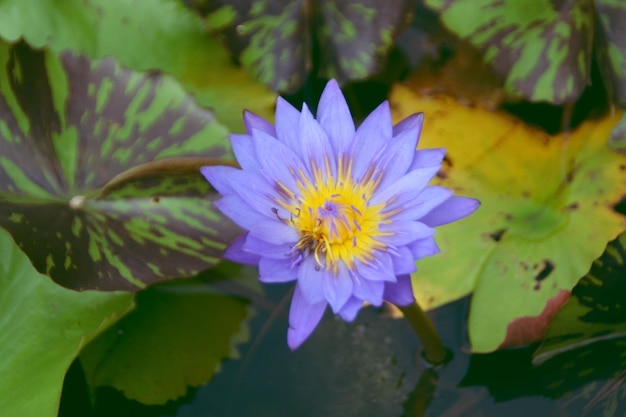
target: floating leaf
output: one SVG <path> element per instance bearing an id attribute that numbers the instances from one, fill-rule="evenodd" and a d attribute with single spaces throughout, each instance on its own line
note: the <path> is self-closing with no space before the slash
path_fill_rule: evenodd
<path id="1" fill-rule="evenodd" d="M 626 36 L 624 36 L 624 23 L 626 19 L 626 3 L 620 0 L 594 0 L 594 6 L 596 14 L 595 27 L 595 43 L 598 66 L 602 74 L 603 80 L 613 100 L 623 108 L 626 104 Z"/>
<path id="2" fill-rule="evenodd" d="M 0 2 L 0 36 L 12 42 L 22 38 L 32 45 L 39 47 L 46 46 L 57 53 L 69 49 L 83 53 L 91 59 L 113 56 L 124 66 L 140 71 L 158 69 L 174 75 L 201 105 L 212 108 L 219 120 L 232 130 L 244 132 L 240 111 L 246 108 L 269 119 L 273 114 L 275 95 L 260 83 L 254 82 L 244 70 L 234 65 L 227 51 L 206 34 L 206 30 L 200 19 L 182 5 L 181 0 L 89 0 L 65 0 L 61 3 L 55 0 L 8 0 Z"/>
<path id="3" fill-rule="evenodd" d="M 0 328 L 0 406 L 3 415 L 27 417 L 56 417 L 65 372 L 85 342 L 105 329 L 127 311 L 133 304 L 133 295 L 125 293 L 106 293 L 90 291 L 79 293 L 59 287 L 35 270 L 28 259 L 15 244 L 7 232 L 0 229 Z"/>
<path id="4" fill-rule="evenodd" d="M 147 283 L 194 274 L 215 264 L 221 256 L 224 247 L 238 232 L 212 205 L 213 192 L 199 174 L 199 167 L 229 155 L 226 145 L 227 131 L 209 113 L 198 108 L 174 81 L 166 77 L 139 74 L 120 68 L 111 58 L 96 62 L 67 52 L 60 56 L 44 51 L 31 50 L 24 42 L 12 46 L 0 42 L 0 225 L 8 230 L 39 271 L 49 275 L 60 284 L 76 289 L 96 288 L 107 290 L 142 288 Z"/>
<path id="5" fill-rule="evenodd" d="M 624 303 L 624 294 L 626 294 L 626 283 L 624 276 L 626 257 L 626 235 L 622 234 L 619 238 L 609 244 L 605 252 L 599 259 L 595 261 L 591 269 L 572 291 L 572 295 L 569 300 L 552 321 L 542 345 L 535 354 L 534 363 L 541 363 L 560 353 L 603 340 L 626 336 L 626 307 Z"/>
<path id="6" fill-rule="evenodd" d="M 497 0 L 426 0 L 426 4 L 440 12 L 443 23 L 459 36 L 470 41 L 484 53 L 484 57 L 506 81 L 505 86 L 510 93 L 535 101 L 545 101 L 560 103 L 576 100 L 589 81 L 593 34 L 593 8 L 588 0 L 534 0 L 530 2 L 526 0 L 501 1 Z"/>
<path id="7" fill-rule="evenodd" d="M 500 349 L 508 347 L 515 347 L 527 345 L 542 340 L 550 324 L 554 317 L 568 300 L 570 295 L 568 291 L 564 290 L 560 290 L 554 297 L 549 299 L 544 308 L 538 315 L 519 317 L 509 322 L 506 332 L 506 337 L 498 347 Z"/>
<path id="8" fill-rule="evenodd" d="M 233 344 L 247 340 L 248 330 L 242 323 L 247 316 L 246 300 L 216 293 L 209 284 L 199 282 L 153 287 L 137 295 L 137 308 L 86 346 L 80 356 L 87 380 L 92 387 L 109 385 L 123 392 L 126 397 L 148 404 L 161 404 L 184 395 L 188 386 L 198 386 L 209 380 L 224 358 L 238 356 Z"/>
<path id="9" fill-rule="evenodd" d="M 613 129 L 609 138 L 608 144 L 613 150 L 624 153 L 626 152 L 626 113 L 625 113 Z"/>
<path id="10" fill-rule="evenodd" d="M 321 77 L 337 79 L 341 82 L 354 79 L 363 79 L 379 70 L 388 51 L 393 44 L 393 40 L 409 21 L 414 5 L 414 0 L 393 0 L 382 5 L 376 0 L 364 0 L 349 2 L 333 0 L 312 1 L 300 0 L 281 2 L 258 0 L 229 1 L 219 0 L 183 0 L 204 16 L 209 30 L 220 35 L 226 45 L 248 70 L 259 80 L 269 85 L 276 91 L 295 92 L 304 82 L 309 71 L 320 66 Z M 314 56 L 319 56 L 320 63 L 313 63 Z"/>
<path id="11" fill-rule="evenodd" d="M 552 137 L 509 116 L 474 108 L 467 108 L 446 97 L 420 98 L 404 87 L 397 86 L 391 96 L 396 119 L 421 110 L 426 116 L 420 147 L 447 147 L 447 159 L 435 182 L 456 190 L 458 194 L 474 197 L 482 202 L 481 208 L 469 218 L 455 224 L 442 227 L 436 236 L 443 253 L 418 262 L 418 272 L 413 276 L 416 295 L 425 307 L 435 307 L 474 291 L 469 320 L 469 330 L 473 351 L 484 352 L 496 349 L 505 338 L 508 324 L 517 318 L 538 316 L 549 301 L 562 290 L 569 291 L 588 270 L 593 260 L 600 256 L 607 242 L 617 236 L 626 226 L 625 218 L 611 209 L 626 193 L 626 158 L 611 151 L 604 144 L 620 115 L 584 123 L 577 130 Z"/>

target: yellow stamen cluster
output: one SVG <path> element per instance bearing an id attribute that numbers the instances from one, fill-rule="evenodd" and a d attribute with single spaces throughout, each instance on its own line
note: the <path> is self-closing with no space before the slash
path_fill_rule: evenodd
<path id="1" fill-rule="evenodd" d="M 290 218 L 281 220 L 299 230 L 300 238 L 293 249 L 296 254 L 304 256 L 313 256 L 319 268 L 323 267 L 336 270 L 338 262 L 342 262 L 349 268 L 353 268 L 355 260 L 366 262 L 372 261 L 375 250 L 383 250 L 386 246 L 375 238 L 386 235 L 379 228 L 385 217 L 381 212 L 386 204 L 369 205 L 369 201 L 380 181 L 380 176 L 376 174 L 374 167 L 370 168 L 359 182 L 355 182 L 351 176 L 352 162 L 345 156 L 340 161 L 335 179 L 326 160 L 324 172 L 313 163 L 312 182 L 303 172 L 293 173 L 298 179 L 298 193 L 294 193 L 279 184 L 280 193 L 286 199 L 278 203 L 291 213 Z"/>

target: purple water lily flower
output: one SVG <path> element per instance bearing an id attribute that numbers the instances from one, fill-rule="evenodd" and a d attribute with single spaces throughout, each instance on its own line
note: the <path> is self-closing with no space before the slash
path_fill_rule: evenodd
<path id="1" fill-rule="evenodd" d="M 214 204 L 247 232 L 230 244 L 225 254 L 226 259 L 259 267 L 260 280 L 267 283 L 297 281 L 289 315 L 288 345 L 295 350 L 313 332 L 328 305 L 346 321 L 352 321 L 365 301 L 379 307 L 384 299 L 401 307 L 415 302 L 409 273 L 416 271 L 415 260 L 438 253 L 433 227 L 457 220 L 472 213 L 480 205 L 477 200 L 453 195 L 451 189 L 427 185 L 440 168 L 445 149 L 416 150 L 423 122 L 423 114 L 414 114 L 393 126 L 388 102 L 384 102 L 370 114 L 356 131 L 347 104 L 337 83 L 331 79 L 321 97 L 316 119 L 305 105 L 300 113 L 279 96 L 276 111 L 276 127 L 249 111 L 243 114 L 248 135 L 231 135 L 232 147 L 242 169 L 225 166 L 202 167 L 202 173 L 223 197 Z"/>

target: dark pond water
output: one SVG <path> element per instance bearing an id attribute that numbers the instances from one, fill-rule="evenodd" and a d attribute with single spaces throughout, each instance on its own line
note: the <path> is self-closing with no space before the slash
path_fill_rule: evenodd
<path id="1" fill-rule="evenodd" d="M 625 375 L 620 369 L 626 354 L 626 342 L 620 339 L 596 343 L 559 356 L 538 367 L 531 366 L 531 356 L 537 345 L 485 355 L 469 355 L 467 351 L 465 320 L 469 301 L 465 299 L 436 310 L 431 315 L 452 355 L 450 363 L 438 368 L 429 367 L 421 358 L 419 342 L 406 321 L 389 318 L 387 311 L 370 308 L 362 310 L 355 323 L 347 324 L 327 314 L 310 339 L 297 352 L 290 352 L 286 345 L 287 316 L 290 285 L 268 287 L 268 297 L 277 308 L 269 310 L 258 309 L 251 323 L 253 340 L 240 348 L 242 358 L 224 362 L 221 371 L 207 384 L 189 392 L 186 397 L 163 406 L 146 406 L 127 400 L 113 389 L 98 389 L 91 400 L 79 364 L 74 364 L 67 377 L 60 412 L 60 417 L 119 416 L 147 417 L 158 416 L 196 417 L 274 417 L 281 416 L 402 417 L 435 416 L 439 417 L 484 416 L 531 417 L 554 416 L 622 416 L 626 414 L 625 391 L 621 383 Z"/>

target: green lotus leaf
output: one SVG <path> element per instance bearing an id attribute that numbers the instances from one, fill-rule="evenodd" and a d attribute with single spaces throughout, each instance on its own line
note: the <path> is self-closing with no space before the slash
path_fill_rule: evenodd
<path id="1" fill-rule="evenodd" d="M 510 93 L 535 101 L 546 101 L 557 103 L 575 101 L 589 82 L 593 37 L 593 8 L 591 2 L 584 0 L 513 0 L 509 1 L 491 0 L 426 0 L 426 4 L 441 13 L 442 22 L 459 36 L 470 41 L 484 53 L 484 57 L 505 80 L 505 86 Z"/>
<path id="2" fill-rule="evenodd" d="M 393 44 L 394 39 L 409 21 L 414 5 L 414 0 L 392 0 L 383 5 L 375 0 L 346 1 L 328 0 L 310 2 L 303 0 L 280 2 L 260 0 L 227 1 L 221 0 L 183 0 L 205 18 L 208 29 L 219 36 L 239 61 L 259 80 L 269 85 L 276 91 L 294 92 L 303 84 L 309 71 L 319 68 L 320 76 L 344 81 L 364 78 L 381 69 L 385 56 Z M 319 63 L 314 61 L 318 55 Z"/>
<path id="3" fill-rule="evenodd" d="M 481 201 L 481 207 L 466 219 L 438 228 L 436 238 L 442 253 L 417 261 L 418 271 L 413 276 L 415 296 L 428 309 L 473 293 L 469 319 L 469 336 L 474 352 L 488 352 L 511 344 L 511 339 L 527 339 L 517 326 L 535 318 L 536 324 L 544 321 L 544 330 L 563 293 L 571 291 L 605 249 L 607 243 L 626 229 L 626 218 L 612 208 L 626 195 L 626 158 L 606 147 L 606 141 L 621 114 L 588 121 L 573 130 L 552 136 L 537 128 L 526 125 L 508 114 L 467 107 L 448 97 L 422 97 L 402 86 L 396 86 L 390 98 L 397 120 L 422 110 L 426 118 L 420 141 L 421 148 L 447 148 L 446 160 L 433 184 L 447 186 L 458 194 L 474 197 Z"/>
<path id="4" fill-rule="evenodd" d="M 39 272 L 47 274 L 60 284 L 74 289 L 135 290 L 154 282 L 194 274 L 215 264 L 220 258 L 225 245 L 237 234 L 237 229 L 213 207 L 212 200 L 215 194 L 199 173 L 199 167 L 231 156 L 227 147 L 227 130 L 215 120 L 212 114 L 199 108 L 172 79 L 163 76 L 137 73 L 122 68 L 111 58 L 93 62 L 83 56 L 67 52 L 60 55 L 43 50 L 36 50 L 23 43 L 12 44 L 0 43 L 0 226 L 8 230 Z"/>
<path id="5" fill-rule="evenodd" d="M 248 315 L 247 302 L 243 299 L 216 293 L 213 285 L 198 280 L 154 287 L 137 294 L 137 308 L 86 346 L 80 356 L 87 380 L 92 388 L 105 385 L 113 387 L 123 392 L 126 397 L 148 404 L 161 404 L 185 395 L 188 386 L 197 386 L 207 382 L 218 369 L 222 359 L 239 356 L 234 345 L 248 340 L 248 327 L 242 324 Z"/>
<path id="6" fill-rule="evenodd" d="M 133 305 L 133 294 L 123 293 L 86 291 L 81 293 L 59 287 L 34 269 L 28 258 L 17 246 L 6 231 L 0 229 L 0 318 L 0 391 L 0 406 L 3 415 L 27 417 L 55 417 L 57 413 L 65 373 L 83 345 L 128 311 Z"/>

